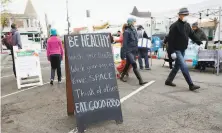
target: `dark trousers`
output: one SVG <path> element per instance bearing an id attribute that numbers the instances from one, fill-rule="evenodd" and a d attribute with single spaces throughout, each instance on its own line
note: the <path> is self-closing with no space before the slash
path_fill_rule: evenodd
<path id="1" fill-rule="evenodd" d="M 188 84 L 189 85 L 193 85 L 193 83 L 190 76 L 188 68 L 185 62 L 184 57 L 185 52 L 177 51 L 175 52 L 177 57 L 176 59 L 174 68 L 172 69 L 167 79 L 168 82 L 172 82 L 174 79 L 176 75 L 179 70 L 180 68 L 182 72 L 185 79 Z"/>
<path id="2" fill-rule="evenodd" d="M 149 62 L 148 53 L 148 49 L 139 49 L 138 52 L 139 52 L 138 56 L 139 54 L 138 59 L 140 67 L 140 69 L 143 69 L 143 60 L 142 60 L 144 57 L 145 64 L 145 68 L 149 68 Z"/>
<path id="3" fill-rule="evenodd" d="M 16 70 L 15 66 L 14 53 L 13 49 L 11 49 L 12 60 L 13 64 L 13 71 L 15 78 L 16 76 Z"/>
<path id="4" fill-rule="evenodd" d="M 61 55 L 59 54 L 53 54 L 55 55 L 50 55 L 51 70 L 51 80 L 54 80 L 55 74 L 55 70 L 57 70 L 58 81 L 61 81 L 61 75 L 62 77 L 61 72 Z"/>
<path id="5" fill-rule="evenodd" d="M 133 69 L 134 72 L 138 79 L 140 80 L 141 78 L 137 69 L 137 65 L 136 60 L 137 51 L 133 51 L 131 52 L 127 52 L 126 55 L 126 64 L 123 70 L 123 75 L 127 74 L 127 73 L 129 69 L 130 65 L 132 65 Z"/>
<path id="6" fill-rule="evenodd" d="M 135 52 L 127 52 L 126 55 L 126 64 L 124 69 L 128 70 L 130 66 L 131 64 L 133 68 L 133 69 L 137 69 L 136 57 L 137 53 Z"/>
<path id="7" fill-rule="evenodd" d="M 126 58 L 124 52 L 123 47 L 121 47 L 120 52 L 121 61 L 122 60 L 124 60 Z"/>
<path id="8" fill-rule="evenodd" d="M 134 73 L 139 81 L 140 84 L 142 85 L 144 83 L 140 74 L 137 68 L 136 58 L 137 54 L 137 50 L 132 50 L 134 51 L 128 51 L 126 54 L 126 64 L 123 70 L 123 72 L 121 76 L 121 78 L 125 77 L 123 76 L 126 75 L 129 69 L 130 65 L 132 65 Z"/>
<path id="9" fill-rule="evenodd" d="M 169 61 L 169 66 L 171 70 L 173 67 L 173 65 L 171 61 Z"/>
<path id="10" fill-rule="evenodd" d="M 169 53 L 168 52 L 168 57 L 169 61 L 168 59 L 170 69 L 174 68 L 173 67 L 173 63 L 175 61 L 171 58 L 171 54 Z"/>

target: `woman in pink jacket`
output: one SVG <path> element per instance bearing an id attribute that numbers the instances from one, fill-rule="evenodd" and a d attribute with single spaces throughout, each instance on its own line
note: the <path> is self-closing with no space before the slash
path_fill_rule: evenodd
<path id="1" fill-rule="evenodd" d="M 50 60 L 51 66 L 51 75 L 50 84 L 53 85 L 53 83 L 55 75 L 55 70 L 57 70 L 58 83 L 61 83 L 61 62 L 63 58 L 63 50 L 62 43 L 61 39 L 57 37 L 57 31 L 55 29 L 51 29 L 50 33 L 51 35 L 51 36 L 47 41 L 47 55 L 49 62 Z"/>

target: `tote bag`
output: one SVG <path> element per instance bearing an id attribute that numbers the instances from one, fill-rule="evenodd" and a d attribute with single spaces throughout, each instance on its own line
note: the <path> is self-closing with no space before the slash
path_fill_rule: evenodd
<path id="1" fill-rule="evenodd" d="M 141 48 L 150 48 L 151 46 L 151 41 L 149 39 L 145 38 L 139 38 L 138 41 L 138 47 Z M 144 30 L 142 33 L 143 36 L 144 32 Z"/>

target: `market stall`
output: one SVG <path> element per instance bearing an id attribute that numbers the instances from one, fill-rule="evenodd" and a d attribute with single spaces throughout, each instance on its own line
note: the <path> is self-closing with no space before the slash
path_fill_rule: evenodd
<path id="1" fill-rule="evenodd" d="M 200 64 L 206 66 L 204 67 L 208 67 L 215 68 L 213 72 L 215 72 L 216 69 L 217 71 L 217 67 L 219 71 L 220 70 L 222 69 L 222 50 L 200 50 L 198 53 L 198 61 Z"/>
<path id="2" fill-rule="evenodd" d="M 207 67 L 214 68 L 214 71 L 212 72 L 215 72 L 215 70 L 220 69 L 222 68 L 222 50 L 210 50 L 204 49 L 205 45 L 204 45 L 199 46 L 195 44 L 191 41 L 190 41 L 187 49 L 186 49 L 184 58 L 186 61 L 187 62 L 192 62 L 192 66 L 194 67 L 199 63 L 200 66 L 203 66 L 207 68 Z M 158 51 L 158 57 L 159 59 L 163 59 L 168 58 L 166 50 L 160 49 Z M 203 41 L 203 44 L 207 43 L 204 41 Z"/>

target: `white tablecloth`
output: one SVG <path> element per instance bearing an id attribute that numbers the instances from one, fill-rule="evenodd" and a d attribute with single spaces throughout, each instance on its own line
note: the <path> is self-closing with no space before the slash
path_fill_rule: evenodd
<path id="1" fill-rule="evenodd" d="M 222 63 L 222 50 L 199 50 L 198 55 L 198 61 L 214 61 L 216 66 L 217 63 L 218 61 L 218 55 L 219 57 L 219 62 Z"/>

